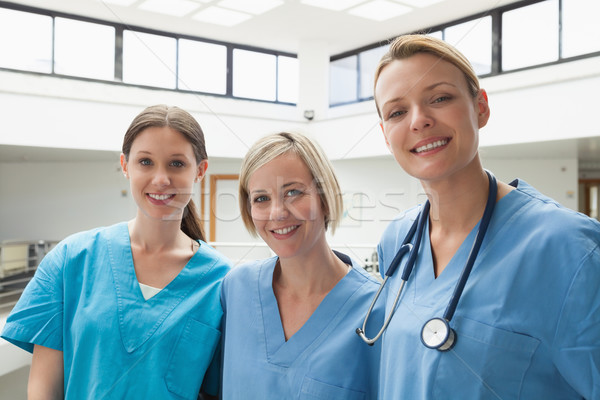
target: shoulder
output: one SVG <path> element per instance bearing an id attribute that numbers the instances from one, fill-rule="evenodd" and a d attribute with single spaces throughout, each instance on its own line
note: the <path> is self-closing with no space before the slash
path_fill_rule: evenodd
<path id="1" fill-rule="evenodd" d="M 81 254 L 90 254 L 99 248 L 106 248 L 105 243 L 118 231 L 127 233 L 127 226 L 125 221 L 108 227 L 99 227 L 75 233 L 68 236 L 59 242 L 45 257 L 49 260 L 55 257 L 61 257 L 71 258 Z"/>
<path id="2" fill-rule="evenodd" d="M 277 260 L 277 256 L 266 259 L 256 260 L 244 263 L 238 266 L 233 267 L 224 280 L 224 286 L 240 285 L 246 285 L 259 279 L 261 269 L 267 267 L 273 267 Z"/>
<path id="3" fill-rule="evenodd" d="M 546 243 L 548 249 L 554 245 L 572 250 L 584 248 L 590 251 L 598 246 L 600 242 L 600 222 L 583 214 L 567 208 L 550 198 L 544 195 L 522 180 L 518 180 L 516 193 L 521 196 L 524 203 L 514 222 L 531 230 L 538 242 Z"/>
<path id="4" fill-rule="evenodd" d="M 380 283 L 374 276 L 365 270 L 362 265 L 361 265 L 354 259 L 350 257 L 353 271 L 357 273 L 357 278 L 364 282 L 367 287 L 375 288 L 375 289 L 379 287 Z"/>
<path id="5" fill-rule="evenodd" d="M 221 275 L 225 276 L 229 271 L 232 267 L 231 261 L 221 253 L 205 242 L 200 240 L 200 246 L 198 250 L 199 260 L 198 258 L 198 263 L 211 265 L 214 271 L 218 271 Z"/>
<path id="6" fill-rule="evenodd" d="M 394 237 L 396 237 L 398 233 L 407 232 L 416 219 L 417 219 L 420 212 L 424 205 L 419 205 L 413 207 L 398 215 L 390 222 L 384 231 L 382 236 L 382 240 Z"/>

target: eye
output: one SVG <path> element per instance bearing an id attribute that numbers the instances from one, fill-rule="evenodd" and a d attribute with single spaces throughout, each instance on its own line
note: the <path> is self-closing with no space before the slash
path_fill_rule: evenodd
<path id="1" fill-rule="evenodd" d="M 433 103 L 440 103 L 448 101 L 452 99 L 451 96 L 448 96 L 444 95 L 442 96 L 436 97 L 433 101 Z"/>
<path id="2" fill-rule="evenodd" d="M 180 168 L 185 166 L 185 163 L 181 162 L 182 161 L 175 160 L 170 163 L 172 167 Z"/>
<path id="3" fill-rule="evenodd" d="M 147 166 L 152 165 L 152 161 L 150 159 L 144 158 L 139 160 L 139 164 L 143 166 Z"/>
<path id="4" fill-rule="evenodd" d="M 290 197 L 294 197 L 299 195 L 303 192 L 297 189 L 291 189 L 286 192 L 286 196 Z"/>
<path id="5" fill-rule="evenodd" d="M 268 196 L 264 195 L 260 195 L 253 198 L 252 202 L 255 203 L 261 203 L 269 200 Z"/>
<path id="6" fill-rule="evenodd" d="M 390 119 L 397 118 L 402 116 L 407 113 L 406 112 L 405 110 L 396 110 L 398 111 L 394 111 L 390 113 L 389 112 L 388 119 Z"/>

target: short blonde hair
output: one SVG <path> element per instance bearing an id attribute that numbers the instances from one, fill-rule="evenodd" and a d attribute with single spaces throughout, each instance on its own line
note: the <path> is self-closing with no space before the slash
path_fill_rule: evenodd
<path id="1" fill-rule="evenodd" d="M 292 153 L 299 157 L 305 164 L 309 170 L 315 182 L 320 197 L 322 210 L 324 215 L 325 229 L 330 226 L 333 234 L 339 224 L 343 209 L 340 187 L 332 165 L 328 158 L 318 144 L 301 134 L 285 132 L 281 132 L 264 137 L 256 142 L 249 150 L 242 163 L 239 179 L 239 203 L 242 219 L 247 229 L 253 236 L 258 236 L 251 215 L 251 205 L 248 187 L 250 179 L 254 172 L 277 157 L 286 153 Z"/>
<path id="2" fill-rule="evenodd" d="M 422 34 L 401 35 L 392 42 L 389 49 L 382 57 L 375 70 L 374 83 L 374 94 L 375 104 L 380 118 L 381 114 L 375 95 L 375 90 L 380 74 L 385 67 L 394 61 L 408 58 L 419 53 L 427 53 L 441 58 L 457 67 L 463 74 L 466 80 L 469 91 L 473 97 L 476 97 L 480 89 L 479 80 L 471 64 L 465 56 L 455 48 L 446 42 L 442 40 Z"/>

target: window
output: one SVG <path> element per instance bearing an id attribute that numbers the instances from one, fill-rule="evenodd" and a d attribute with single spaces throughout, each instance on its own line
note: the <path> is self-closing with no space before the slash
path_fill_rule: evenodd
<path id="1" fill-rule="evenodd" d="M 559 55 L 558 48 L 559 17 L 558 12 L 558 0 L 549 0 L 502 13 L 502 70 L 509 70 L 556 61 Z"/>
<path id="2" fill-rule="evenodd" d="M 277 80 L 278 84 L 277 89 L 278 89 L 277 98 L 279 102 L 297 103 L 298 99 L 299 81 L 299 70 L 298 59 L 292 57 L 278 56 L 278 75 Z"/>
<path id="3" fill-rule="evenodd" d="M 598 18 L 600 15 L 600 2 L 597 0 L 562 0 L 562 57 L 570 57 L 600 51 L 600 30 L 597 24 Z"/>
<path id="4" fill-rule="evenodd" d="M 196 91 L 219 94 L 226 94 L 227 88 L 227 49 L 225 46 L 191 40 L 179 39 L 179 73 L 178 88 L 184 90 Z"/>
<path id="5" fill-rule="evenodd" d="M 0 67 L 47 73 L 52 73 L 52 18 L 47 16 L 0 8 L 0 53 Z"/>
<path id="6" fill-rule="evenodd" d="M 234 49 L 233 54 L 233 97 L 250 98 L 271 101 L 276 101 L 276 56 L 274 55 L 239 49 Z"/>
<path id="7" fill-rule="evenodd" d="M 160 87 L 167 88 L 175 88 L 176 78 L 176 38 L 125 30 L 123 37 L 123 81 L 127 83 Z"/>
<path id="8" fill-rule="evenodd" d="M 373 97 L 374 74 L 377 66 L 381 58 L 388 50 L 390 46 L 383 46 L 359 53 L 360 83 L 359 96 L 361 99 L 365 99 Z"/>
<path id="9" fill-rule="evenodd" d="M 115 40 L 115 27 L 62 18 L 55 18 L 55 42 L 54 73 L 107 80 L 114 80 Z"/>
<path id="10" fill-rule="evenodd" d="M 357 55 L 352 56 L 333 61 L 330 64 L 330 104 L 335 105 L 350 102 L 358 101 L 357 84 L 358 74 Z"/>
<path id="11" fill-rule="evenodd" d="M 460 24 L 449 27 L 445 29 L 445 41 L 454 46 L 470 61 L 477 75 L 483 75 L 491 73 L 492 51 L 492 21 L 490 16 L 485 17 L 480 18 Z"/>

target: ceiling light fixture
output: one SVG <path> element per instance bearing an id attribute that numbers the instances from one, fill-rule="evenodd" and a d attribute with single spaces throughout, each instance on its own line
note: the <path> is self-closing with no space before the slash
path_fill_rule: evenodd
<path id="1" fill-rule="evenodd" d="M 280 0 L 254 0 L 250 1 L 246 0 L 222 0 L 217 4 L 218 6 L 243 12 L 250 13 L 255 15 L 262 14 L 284 4 L 284 1 Z"/>
<path id="2" fill-rule="evenodd" d="M 248 14 L 219 7 L 211 6 L 193 15 L 193 19 L 203 22 L 229 27 L 233 26 L 252 18 L 252 16 Z"/>
<path id="3" fill-rule="evenodd" d="M 411 12 L 413 8 L 389 1 L 383 0 L 374 0 L 349 10 L 348 13 L 354 15 L 376 21 L 383 21 Z"/>
<path id="4" fill-rule="evenodd" d="M 366 0 L 301 0 L 301 3 L 307 5 L 331 10 L 338 11 L 344 10 L 364 2 Z"/>
<path id="5" fill-rule="evenodd" d="M 138 6 L 139 9 L 179 17 L 185 16 L 200 7 L 199 3 L 187 0 L 146 0 Z"/>
<path id="6" fill-rule="evenodd" d="M 99 0 L 97 1 L 104 4 L 108 4 L 122 6 L 129 6 L 136 2 L 138 0 Z"/>
<path id="7" fill-rule="evenodd" d="M 402 4 L 417 8 L 422 8 L 427 7 L 431 5 L 439 3 L 446 0 L 395 0 Z"/>

